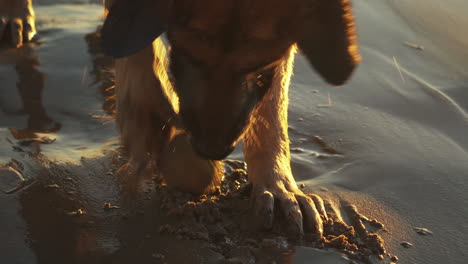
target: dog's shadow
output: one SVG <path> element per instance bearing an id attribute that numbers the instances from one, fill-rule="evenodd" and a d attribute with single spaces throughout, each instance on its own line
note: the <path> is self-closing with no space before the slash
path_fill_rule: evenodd
<path id="1" fill-rule="evenodd" d="M 248 217 L 249 192 L 247 188 L 227 197 L 220 195 L 198 197 L 170 189 L 160 183 L 153 177 L 144 182 L 138 195 L 127 198 L 120 187 L 119 180 L 120 168 L 126 162 L 117 150 L 109 150 L 104 156 L 91 158 L 82 158 L 79 164 L 49 162 L 43 157 L 36 160 L 35 169 L 28 172 L 37 179 L 19 194 L 20 214 L 26 222 L 28 243 L 36 255 L 38 263 L 229 263 L 226 259 L 234 258 L 246 264 L 257 259 L 257 263 L 269 263 L 274 260 L 283 262 L 292 256 L 286 254 L 291 248 L 269 247 L 263 248 L 256 244 L 264 238 L 274 241 L 279 234 L 275 232 L 257 233 L 242 228 L 241 223 Z M 240 177 L 233 174 L 231 190 L 238 186 Z M 280 240 L 278 245 L 287 242 Z"/>
<path id="2" fill-rule="evenodd" d="M 20 213 L 27 225 L 27 240 L 37 257 L 38 263 L 129 263 L 135 261 L 143 263 L 155 262 L 158 256 L 164 256 L 165 261 L 173 260 L 169 263 L 181 263 L 194 258 L 185 248 L 197 249 L 197 243 L 180 240 L 170 235 L 159 235 L 159 227 L 170 222 L 161 210 L 157 200 L 154 200 L 150 191 L 152 184 L 145 184 L 146 188 L 142 196 L 136 197 L 130 203 L 120 198 L 118 180 L 113 172 L 121 165 L 116 152 L 110 152 L 101 158 L 82 159 L 80 164 L 58 164 L 44 160 L 36 164 L 42 168 L 35 170 L 35 181 L 21 192 L 19 198 L 21 206 Z M 209 256 L 209 252 L 205 252 L 205 257 Z"/>

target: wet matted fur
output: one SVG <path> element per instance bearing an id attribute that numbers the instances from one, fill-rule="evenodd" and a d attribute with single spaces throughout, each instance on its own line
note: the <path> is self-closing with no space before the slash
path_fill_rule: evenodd
<path id="1" fill-rule="evenodd" d="M 176 130 L 185 132 L 196 155 L 209 160 L 219 160 L 228 155 L 239 140 L 243 140 L 245 158 L 248 165 L 249 181 L 253 184 L 252 201 L 256 221 L 262 227 L 271 228 L 275 208 L 281 210 L 295 233 L 312 232 L 322 232 L 322 221 L 324 217 L 320 199 L 307 197 L 298 188 L 291 172 L 287 118 L 288 88 L 293 69 L 294 54 L 297 48 L 301 50 L 315 70 L 331 85 L 340 85 L 347 81 L 360 59 L 358 51 L 351 6 L 348 0 L 293 0 L 289 1 L 271 0 L 230 0 L 226 1 L 212 0 L 144 0 L 134 1 L 116 0 L 103 29 L 104 50 L 116 57 L 117 122 L 120 130 L 122 143 L 137 168 L 144 168 L 148 162 L 157 167 L 161 154 Z M 168 46 L 164 45 L 160 35 L 167 32 Z M 137 173 L 135 178 L 128 178 L 127 182 L 134 184 L 140 181 Z M 219 178 L 213 177 L 214 186 L 219 182 Z M 183 156 L 179 165 L 184 167 Z"/>
<path id="2" fill-rule="evenodd" d="M 322 219 L 328 219 L 319 196 L 306 196 L 298 188 L 291 172 L 287 117 L 288 89 L 293 68 L 294 52 L 298 47 L 315 70 L 327 82 L 333 85 L 340 85 L 346 82 L 360 61 L 350 0 L 107 0 L 104 4 L 109 11 L 102 32 L 103 50 L 116 58 L 116 87 L 117 121 L 124 149 L 139 172 L 149 164 L 156 169 L 161 166 L 161 154 L 169 157 L 178 144 L 189 146 L 190 154 L 173 156 L 180 160 L 180 166 L 187 166 L 186 161 L 205 162 L 213 168 L 220 168 L 222 159 L 229 155 L 238 141 L 243 139 L 245 159 L 248 165 L 249 180 L 252 184 L 252 199 L 254 222 L 265 228 L 271 228 L 275 210 L 281 211 L 288 223 L 292 233 L 317 232 L 321 235 L 323 228 Z M 0 17 L 0 37 L 6 24 L 11 23 L 13 43 L 16 47 L 34 35 L 33 14 L 30 0 L 0 0 L 0 16 L 7 10 L 7 19 Z M 215 172 L 209 182 L 198 189 L 202 192 L 212 190 L 220 181 Z M 140 173 L 132 173 L 124 180 L 129 185 L 137 185 L 141 180 Z M 167 50 L 161 38 L 165 32 L 168 42 Z M 184 135 L 177 142 L 173 141 L 174 135 Z M 188 186 L 196 185 L 198 178 L 194 178 Z M 182 176 L 182 183 L 190 182 Z M 176 187 L 183 186 L 176 181 Z"/>

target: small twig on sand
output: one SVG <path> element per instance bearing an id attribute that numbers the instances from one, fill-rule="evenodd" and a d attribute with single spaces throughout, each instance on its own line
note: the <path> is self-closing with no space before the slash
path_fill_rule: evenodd
<path id="1" fill-rule="evenodd" d="M 87 65 L 85 65 L 83 69 L 81 82 L 82 86 L 85 82 L 87 78 L 88 68 L 87 70 Z"/>
<path id="2" fill-rule="evenodd" d="M 115 209 L 120 209 L 120 207 L 118 206 L 113 205 L 109 202 L 105 202 L 103 207 L 105 211 L 106 210 Z"/>
<path id="3" fill-rule="evenodd" d="M 405 80 L 403 74 L 397 61 L 395 56 L 393 56 L 393 60 L 398 71 L 403 82 L 405 82 Z"/>
<path id="4" fill-rule="evenodd" d="M 6 194 L 11 194 L 16 192 L 23 188 L 26 184 L 26 181 L 21 173 L 12 167 L 10 166 L 9 166 L 4 170 L 8 170 L 12 172 L 20 179 L 20 183 L 12 189 L 8 191 L 5 191 Z"/>
<path id="5" fill-rule="evenodd" d="M 425 46 L 419 45 L 412 43 L 405 41 L 407 42 L 403 42 L 404 45 L 418 50 L 422 50 L 421 51 L 425 49 L 424 47 Z"/>
<path id="6" fill-rule="evenodd" d="M 85 210 L 81 209 L 77 209 L 76 211 L 68 212 L 67 215 L 72 216 L 83 216 L 87 214 Z"/>

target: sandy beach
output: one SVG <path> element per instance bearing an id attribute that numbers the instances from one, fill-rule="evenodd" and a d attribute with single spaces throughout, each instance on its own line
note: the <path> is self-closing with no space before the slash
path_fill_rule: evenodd
<path id="1" fill-rule="evenodd" d="M 189 225 L 167 209 L 185 195 L 176 193 L 173 201 L 167 201 L 167 189 L 162 190 L 151 179 L 146 182 L 141 195 L 132 199 L 121 194 L 117 170 L 124 161 L 118 152 L 118 135 L 111 117 L 114 105 L 107 98 L 111 93 L 112 60 L 104 56 L 96 46 L 96 28 L 102 24 L 103 8 L 99 1 L 57 0 L 36 0 L 35 5 L 38 33 L 37 40 L 18 49 L 0 47 L 0 168 L 12 167 L 18 172 L 2 170 L 0 176 L 0 263 L 271 263 L 273 256 L 283 263 L 349 263 L 341 253 L 297 245 L 287 254 L 259 245 L 258 241 L 275 238 L 271 233 L 250 235 L 235 224 L 227 230 L 232 241 L 212 236 L 215 224 L 200 225 L 196 232 L 170 232 L 168 224 Z M 342 87 L 331 87 L 322 81 L 301 55 L 297 56 L 294 78 L 290 88 L 289 118 L 293 173 L 299 184 L 304 184 L 306 192 L 316 194 L 336 205 L 352 204 L 369 219 L 376 219 L 385 226 L 379 233 L 390 256 L 398 256 L 397 263 L 468 263 L 467 237 L 468 233 L 468 96 L 468 2 L 464 0 L 446 0 L 378 1 L 354 0 L 353 4 L 363 61 L 349 83 Z M 241 211 L 249 203 L 240 196 L 230 206 Z M 228 159 L 242 161 L 242 152 L 239 146 Z M 382 261 L 372 258 L 370 263 L 387 263 L 389 259 Z M 253 242 L 251 246 L 239 245 L 239 241 Z M 193 214 L 204 215 L 196 207 Z M 234 220 L 238 215 L 228 212 Z"/>

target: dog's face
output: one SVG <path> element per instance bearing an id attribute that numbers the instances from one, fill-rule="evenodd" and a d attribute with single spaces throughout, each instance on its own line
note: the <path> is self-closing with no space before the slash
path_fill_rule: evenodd
<path id="1" fill-rule="evenodd" d="M 192 144 L 197 152 L 202 156 L 209 159 L 222 159 L 232 151 L 238 139 L 248 125 L 250 115 L 272 84 L 278 66 L 293 44 L 297 43 L 313 66 L 325 80 L 333 84 L 342 84 L 348 78 L 359 59 L 356 47 L 353 24 L 348 0 L 228 0 L 224 1 L 214 0 L 140 0 L 136 1 L 116 0 L 116 8 L 111 9 L 110 17 L 115 16 L 125 23 L 119 13 L 125 13 L 124 17 L 135 19 L 131 24 L 140 26 L 130 29 L 140 31 L 146 35 L 137 37 L 142 43 L 131 43 L 116 50 L 115 43 L 109 43 L 112 55 L 125 55 L 125 52 L 134 52 L 137 46 L 147 42 L 147 35 L 151 34 L 156 35 L 166 31 L 171 45 L 170 60 L 170 73 L 176 91 L 179 97 L 180 115 L 184 124 L 192 139 Z M 161 22 L 147 17 L 151 10 L 163 9 L 165 25 L 161 27 Z M 106 48 L 106 36 L 112 36 L 112 30 L 119 22 L 115 18 L 113 23 L 106 22 L 103 31 L 104 44 Z M 152 23 L 157 25 L 149 29 L 141 28 Z M 136 10 L 134 15 L 129 15 L 129 10 Z M 137 34 L 133 31 L 127 34 L 132 35 Z M 124 29 L 130 28 L 126 23 Z"/>
<path id="2" fill-rule="evenodd" d="M 226 1 L 202 1 L 192 2 L 188 5 L 182 1 L 176 3 L 168 32 L 168 36 L 171 46 L 170 69 L 175 89 L 179 97 L 180 114 L 186 129 L 190 133 L 192 144 L 199 155 L 209 159 L 221 159 L 227 156 L 233 149 L 238 139 L 248 125 L 250 114 L 271 85 L 278 65 L 294 42 L 288 38 L 283 38 L 275 32 L 265 32 L 274 30 L 262 23 L 253 24 L 255 11 L 244 15 L 234 2 Z"/>
<path id="3" fill-rule="evenodd" d="M 179 98 L 179 113 L 186 130 L 190 134 L 192 144 L 198 154 L 205 158 L 212 159 L 222 159 L 232 152 L 238 139 L 248 125 L 250 114 L 271 85 L 275 72 L 277 60 L 269 64 L 263 64 L 256 68 L 240 68 L 236 69 L 234 65 L 227 63 L 229 55 L 222 54 L 218 65 L 210 65 L 203 61 L 196 60 L 192 55 L 184 52 L 184 46 L 178 47 L 173 44 L 171 53 L 170 68 L 173 79 L 174 86 Z"/>

